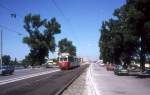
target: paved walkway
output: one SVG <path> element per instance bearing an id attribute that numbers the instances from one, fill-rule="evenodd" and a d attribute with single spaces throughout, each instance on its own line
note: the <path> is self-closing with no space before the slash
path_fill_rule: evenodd
<path id="1" fill-rule="evenodd" d="M 88 86 L 92 93 L 89 93 L 89 95 L 149 95 L 150 91 L 150 78 L 143 78 L 145 79 L 138 78 L 134 76 L 118 76 L 114 75 L 112 71 L 106 71 L 105 67 L 100 67 L 100 65 L 95 63 L 94 63 L 90 65 L 87 75 L 87 77 L 89 80 L 90 85 Z"/>
<path id="2" fill-rule="evenodd" d="M 63 94 L 64 95 L 149 95 L 150 93 L 150 78 L 138 78 L 135 76 L 120 76 L 114 75 L 113 71 L 107 71 L 105 67 L 101 67 L 100 65 L 95 63 L 91 63 L 91 64 L 87 70 L 69 87 Z"/>

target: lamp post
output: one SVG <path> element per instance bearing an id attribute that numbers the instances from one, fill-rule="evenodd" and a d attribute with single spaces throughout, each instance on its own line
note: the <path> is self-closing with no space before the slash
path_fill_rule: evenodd
<path id="1" fill-rule="evenodd" d="M 2 61 L 3 49 L 3 33 L 2 29 L 0 34 L 1 40 L 0 46 L 1 52 L 1 63 L 0 61 L 1 65 L 0 65 L 2 69 L 3 59 Z"/>

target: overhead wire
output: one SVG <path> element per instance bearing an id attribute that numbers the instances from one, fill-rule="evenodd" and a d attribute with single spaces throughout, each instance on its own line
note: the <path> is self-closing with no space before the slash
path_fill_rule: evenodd
<path id="1" fill-rule="evenodd" d="M 10 9 L 2 4 L 0 2 L 0 7 L 6 10 L 10 15 L 12 17 L 16 18 L 16 16 L 20 18 L 20 19 L 24 18 L 20 15 L 16 14 L 16 12 L 11 9 Z M 14 30 L 15 29 L 8 28 L 8 27 L 1 24 L 0 23 L 0 27 L 4 29 L 15 33 L 19 35 L 19 36 L 23 36 L 23 34 Z"/>
<path id="2" fill-rule="evenodd" d="M 56 0 L 51 0 L 54 5 L 57 9 L 62 15 L 67 22 L 69 22 L 68 18 L 67 18 L 61 9 L 55 1 Z"/>
<path id="3" fill-rule="evenodd" d="M 23 15 L 22 17 L 21 15 L 17 13 L 17 15 L 15 11 L 7 7 L 0 3 L 0 7 L 6 10 L 11 14 L 9 15 L 14 14 L 16 14 L 16 16 L 22 19 Z"/>
<path id="4" fill-rule="evenodd" d="M 73 27 L 73 26 L 70 21 L 66 16 L 62 10 L 55 1 L 56 0 L 51 0 L 53 4 L 57 9 L 63 17 L 64 19 L 68 24 L 71 28 L 74 33 L 73 37 L 74 36 L 76 39 L 77 41 L 78 39 L 78 38 L 76 34 L 75 33 L 76 33 Z M 76 36 L 77 37 L 75 37 L 75 36 Z"/>
<path id="5" fill-rule="evenodd" d="M 23 34 L 12 29 L 0 24 L 0 27 L 4 29 L 15 33 L 19 35 L 19 36 L 23 36 Z"/>
<path id="6" fill-rule="evenodd" d="M 73 27 L 70 21 L 66 16 L 62 10 L 55 1 L 56 0 L 51 0 L 54 5 L 63 17 L 64 19 L 68 24 L 71 28 L 73 32 L 75 32 L 73 28 L 71 27 Z M 22 16 L 21 15 L 17 13 L 13 10 L 7 7 L 0 3 L 0 7 L 4 9 L 9 12 L 12 17 L 12 14 L 15 18 L 16 16 L 22 19 L 24 17 Z M 18 34 L 19 35 L 24 35 L 21 33 L 17 32 L 13 29 L 11 29 L 3 25 L 0 25 L 0 27 L 9 31 L 11 31 Z M 77 41 L 77 37 L 75 37 L 76 39 Z M 74 34 L 74 36 L 75 36 L 75 35 Z"/>

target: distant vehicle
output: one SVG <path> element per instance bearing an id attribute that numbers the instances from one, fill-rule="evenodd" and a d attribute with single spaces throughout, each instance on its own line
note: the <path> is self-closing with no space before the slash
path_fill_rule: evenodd
<path id="1" fill-rule="evenodd" d="M 143 73 L 139 73 L 138 76 L 141 77 L 150 77 L 150 69 L 145 70 Z"/>
<path id="2" fill-rule="evenodd" d="M 67 70 L 75 67 L 79 67 L 80 65 L 80 63 L 81 59 L 76 57 L 77 56 L 72 56 L 68 53 L 61 53 L 60 55 L 59 53 L 58 61 L 59 59 L 58 64 L 60 69 L 63 70 Z"/>
<path id="3" fill-rule="evenodd" d="M 103 60 L 99 60 L 97 61 L 95 62 L 97 63 L 103 63 Z"/>
<path id="4" fill-rule="evenodd" d="M 5 65 L 0 67 L 0 71 L 1 75 L 12 74 L 14 73 L 14 67 L 12 66 Z"/>
<path id="5" fill-rule="evenodd" d="M 101 67 L 105 66 L 105 64 L 103 63 L 99 63 Z"/>
<path id="6" fill-rule="evenodd" d="M 106 70 L 109 71 L 113 71 L 115 67 L 115 65 L 113 64 L 106 64 Z"/>
<path id="7" fill-rule="evenodd" d="M 129 65 L 128 68 L 129 71 L 134 72 L 140 72 L 140 67 L 139 67 L 136 65 Z"/>
<path id="8" fill-rule="evenodd" d="M 114 74 L 117 75 L 128 75 L 129 71 L 126 69 L 122 67 L 124 66 L 120 65 L 117 65 L 114 70 Z"/>
<path id="9" fill-rule="evenodd" d="M 98 60 L 96 63 L 100 65 L 101 67 L 105 66 L 105 63 L 104 65 L 103 60 Z"/>
<path id="10" fill-rule="evenodd" d="M 54 63 L 53 60 L 48 59 L 48 61 L 46 63 L 46 68 L 48 68 L 53 67 Z"/>

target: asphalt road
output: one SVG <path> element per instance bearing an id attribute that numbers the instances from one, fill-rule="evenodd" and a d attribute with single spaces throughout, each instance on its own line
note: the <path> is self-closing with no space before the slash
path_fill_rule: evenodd
<path id="1" fill-rule="evenodd" d="M 72 70 L 64 71 L 57 71 L 52 73 L 39 76 L 26 79 L 15 82 L 10 83 L 2 85 L 0 85 L 0 95 L 54 95 L 64 87 L 64 85 L 65 85 L 71 80 L 78 74 L 84 71 L 85 68 L 87 68 L 87 65 L 83 65 L 85 66 L 79 66 L 81 67 Z"/>
<path id="2" fill-rule="evenodd" d="M 37 74 L 38 73 L 50 71 L 59 70 L 59 68 L 46 68 L 43 67 L 39 68 L 35 68 L 23 69 L 19 69 L 14 71 L 13 75 L 6 75 L 4 76 L 0 75 L 0 83 L 3 81 L 15 78 L 17 78 L 29 75 Z"/>
<path id="3" fill-rule="evenodd" d="M 150 78 L 139 78 L 135 76 L 120 76 L 114 75 L 112 71 L 106 71 L 105 67 L 100 67 L 100 65 L 95 63 L 93 63 L 90 67 L 91 77 L 93 81 L 95 88 L 94 86 L 96 93 L 97 91 L 98 95 L 149 95 L 150 93 Z"/>

